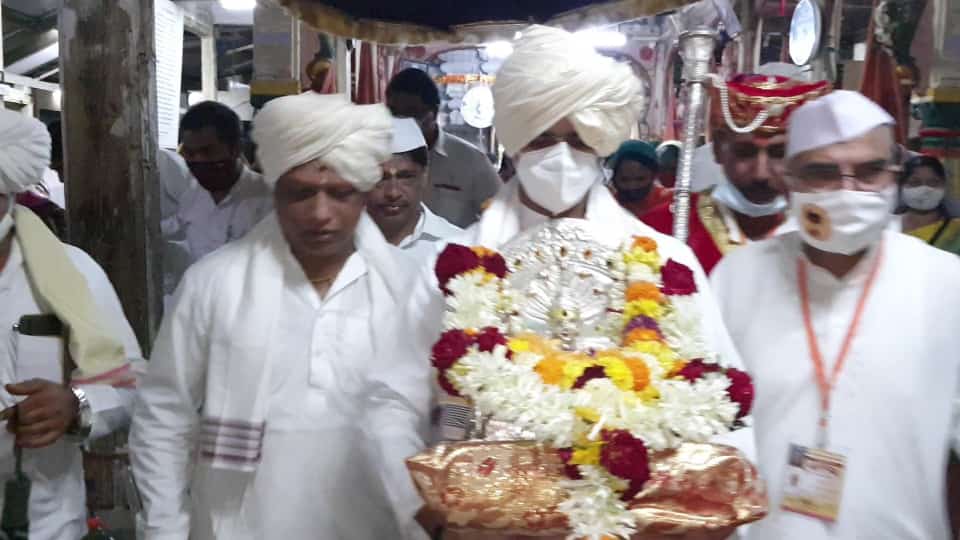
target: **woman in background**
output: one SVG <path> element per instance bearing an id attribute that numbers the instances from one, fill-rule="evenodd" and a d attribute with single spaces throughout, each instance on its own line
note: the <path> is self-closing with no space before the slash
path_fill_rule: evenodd
<path id="1" fill-rule="evenodd" d="M 899 184 L 903 231 L 941 249 L 960 255 L 960 219 L 950 216 L 945 206 L 946 182 L 946 175 L 943 165 L 936 157 L 919 155 L 905 161 Z"/>

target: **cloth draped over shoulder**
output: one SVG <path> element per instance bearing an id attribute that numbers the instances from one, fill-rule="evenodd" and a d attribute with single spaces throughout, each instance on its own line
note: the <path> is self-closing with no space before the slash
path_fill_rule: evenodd
<path id="1" fill-rule="evenodd" d="M 19 241 L 29 279 L 41 301 L 67 328 L 67 350 L 77 369 L 71 376 L 74 384 L 102 383 L 117 386 L 134 386 L 135 378 L 121 342 L 110 330 L 106 318 L 99 308 L 84 276 L 72 263 L 62 243 L 32 211 L 20 205 L 13 209 L 14 233 Z M 44 172 L 50 163 L 51 139 L 46 127 L 36 119 L 12 111 L 0 109 L 0 194 L 14 195 L 23 192 L 42 182 Z"/>
<path id="2" fill-rule="evenodd" d="M 493 91 L 496 108 L 494 120 L 498 135 L 505 146 L 507 154 L 513 156 L 534 139 L 565 118 L 571 121 L 580 137 L 601 156 L 611 155 L 630 134 L 645 106 L 641 83 L 629 66 L 597 53 L 591 45 L 576 35 L 563 30 L 542 26 L 531 26 L 523 31 L 512 54 L 499 70 Z"/>

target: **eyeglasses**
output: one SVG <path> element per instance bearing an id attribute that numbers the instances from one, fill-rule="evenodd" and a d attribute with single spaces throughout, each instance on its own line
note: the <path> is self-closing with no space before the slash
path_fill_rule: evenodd
<path id="1" fill-rule="evenodd" d="M 900 168 L 885 160 L 875 160 L 853 165 L 851 174 L 844 172 L 839 165 L 831 163 L 811 163 L 790 171 L 789 176 L 799 179 L 808 187 L 815 190 L 826 190 L 841 189 L 844 185 L 847 178 L 852 179 L 857 190 L 871 191 L 883 186 L 891 173 L 899 172 Z"/>
<path id="2" fill-rule="evenodd" d="M 538 136 L 526 146 L 526 150 L 539 150 L 551 147 L 563 142 L 567 143 L 571 147 L 578 150 L 586 152 L 593 152 L 592 148 L 584 142 L 575 131 L 565 136 L 560 136 L 549 133 L 544 133 Z"/>

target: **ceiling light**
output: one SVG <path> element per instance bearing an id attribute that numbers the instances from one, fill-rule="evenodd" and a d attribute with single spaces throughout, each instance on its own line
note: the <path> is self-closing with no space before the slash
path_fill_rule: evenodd
<path id="1" fill-rule="evenodd" d="M 227 10 L 236 11 L 246 11 L 253 10 L 257 4 L 257 0 L 219 0 L 220 6 Z"/>
<path id="2" fill-rule="evenodd" d="M 490 58 L 505 58 L 511 55 L 514 49 L 513 45 L 507 41 L 496 41 L 485 44 L 484 47 Z"/>
<path id="3" fill-rule="evenodd" d="M 622 48 L 627 42 L 627 36 L 620 32 L 615 30 L 595 29 L 577 31 L 575 35 L 594 48 L 605 49 Z"/>

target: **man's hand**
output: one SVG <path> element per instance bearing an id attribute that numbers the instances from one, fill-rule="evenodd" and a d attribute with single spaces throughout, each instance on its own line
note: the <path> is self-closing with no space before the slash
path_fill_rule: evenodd
<path id="1" fill-rule="evenodd" d="M 27 396 L 24 400 L 17 405 L 0 412 L 0 420 L 7 420 L 7 430 L 16 435 L 16 445 L 25 448 L 40 448 L 48 446 L 60 439 L 75 422 L 78 412 L 79 403 L 71 389 L 60 384 L 40 379 L 32 379 L 18 384 L 5 385 L 6 391 L 15 396 Z"/>

